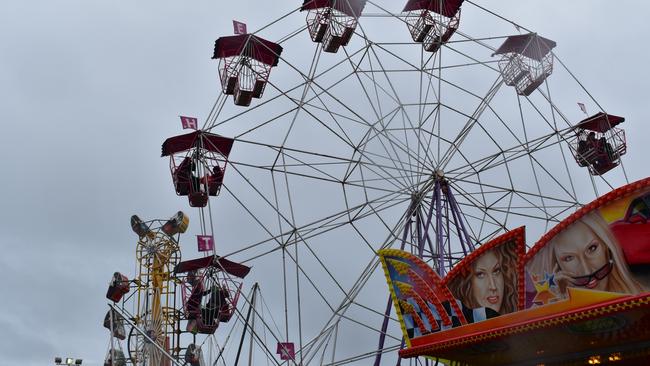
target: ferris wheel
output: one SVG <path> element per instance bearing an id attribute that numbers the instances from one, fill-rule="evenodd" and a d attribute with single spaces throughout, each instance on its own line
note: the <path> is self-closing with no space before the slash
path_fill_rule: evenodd
<path id="1" fill-rule="evenodd" d="M 167 221 L 159 220 L 142 221 L 136 214 L 131 219 L 131 227 L 138 237 L 136 248 L 136 260 L 138 264 L 137 274 L 133 281 L 135 290 L 133 295 L 131 312 L 128 317 L 131 321 L 131 326 L 127 340 L 128 358 L 133 365 L 145 365 L 166 364 L 167 353 L 178 354 L 178 329 L 180 322 L 180 316 L 177 306 L 176 290 L 177 284 L 174 278 L 170 275 L 180 260 L 180 249 L 175 235 L 186 231 L 189 220 L 182 212 L 178 212 L 175 216 Z M 110 310 L 119 317 L 124 317 L 123 313 Z"/>
<path id="2" fill-rule="evenodd" d="M 163 156 L 169 156 L 173 187 L 178 196 L 187 196 L 199 219 L 200 233 L 215 239 L 215 246 L 207 252 L 253 267 L 243 288 L 240 283 L 238 310 L 231 306 L 229 327 L 211 327 L 202 350 L 212 365 L 228 364 L 241 356 L 234 330 L 250 336 L 249 357 L 270 364 L 395 364 L 404 342 L 387 294 L 376 251 L 386 248 L 401 248 L 423 259 L 441 275 L 475 248 L 500 234 L 524 225 L 530 242 L 600 193 L 627 179 L 621 159 L 626 151 L 624 131 L 619 126 L 625 119 L 607 113 L 555 53 L 558 43 L 471 1 L 453 0 L 364 1 L 360 0 L 306 0 L 289 6 L 281 16 L 248 33 L 242 23 L 234 23 L 236 34 L 216 39 L 214 86 L 222 92 L 195 132 L 169 138 L 163 146 Z M 244 290 L 254 282 L 260 283 L 249 295 Z M 421 364 L 414 360 L 403 360 L 402 364 Z"/>

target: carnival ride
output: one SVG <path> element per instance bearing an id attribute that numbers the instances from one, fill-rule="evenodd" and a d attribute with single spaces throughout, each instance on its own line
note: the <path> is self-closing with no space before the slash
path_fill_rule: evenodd
<path id="1" fill-rule="evenodd" d="M 182 345 L 183 335 L 190 333 L 194 341 L 197 333 L 213 334 L 221 323 L 228 323 L 234 312 L 242 285 L 237 279 L 247 275 L 250 268 L 213 255 L 186 261 L 180 261 L 179 236 L 188 229 L 189 217 L 180 211 L 168 220 L 157 220 L 143 221 L 137 215 L 131 216 L 131 227 L 138 237 L 136 252 L 138 271 L 133 281 L 117 271 L 112 277 L 106 297 L 114 303 L 105 316 L 104 325 L 111 332 L 111 345 L 106 357 L 106 365 L 165 365 L 178 364 L 181 358 L 193 365 L 203 364 L 201 348 L 193 342 Z M 124 352 L 120 341 L 126 339 L 128 354 Z M 187 321 L 187 329 L 181 329 L 181 321 Z M 131 328 L 126 338 L 125 323 Z"/>
<path id="2" fill-rule="evenodd" d="M 169 138 L 163 143 L 163 155 L 170 158 L 171 182 L 177 195 L 188 196 L 201 238 L 218 239 L 218 244 L 204 248 L 204 257 L 181 262 L 179 239 L 189 223 L 181 212 L 169 222 L 131 220 L 139 241 L 135 250 L 139 268 L 133 280 L 114 275 L 109 299 L 116 301 L 107 317 L 113 338 L 107 359 L 142 365 L 194 364 L 229 365 L 239 361 L 245 336 L 249 335 L 248 359 L 271 364 L 436 364 L 428 359 L 402 357 L 434 354 L 415 352 L 408 342 L 434 319 L 422 302 L 387 295 L 377 251 L 397 249 L 422 261 L 440 280 L 455 273 L 462 258 L 476 258 L 485 244 L 516 231 L 523 237 L 518 245 L 530 243 L 597 196 L 627 181 L 620 157 L 626 152 L 625 135 L 617 125 L 624 120 L 605 111 L 583 120 L 574 104 L 582 101 L 602 109 L 555 53 L 556 43 L 471 1 L 406 1 L 400 10 L 393 1 L 371 2 L 359 0 L 303 0 L 256 32 L 218 38 L 214 48 L 218 76 L 208 79 L 221 93 L 200 126 L 190 133 Z M 446 292 L 447 305 L 435 304 L 444 331 L 464 332 L 462 309 L 451 310 L 454 295 Z M 404 334 L 392 307 L 422 321 Z M 121 350 L 119 321 L 129 328 L 126 351 Z M 579 363 L 590 350 L 588 346 L 574 355 Z M 599 143 L 585 148 L 591 132 Z M 234 331 L 241 332 L 239 347 L 235 346 Z M 413 299 L 419 291 L 403 288 Z M 489 309 L 471 319 L 491 316 Z M 511 228 L 526 226 L 525 235 Z M 460 11 L 472 21 L 461 22 Z M 446 352 L 438 358 L 454 359 Z"/>
<path id="3" fill-rule="evenodd" d="M 645 364 L 650 357 L 649 347 L 650 293 L 646 270 L 631 265 L 640 263 L 637 259 L 627 260 L 624 251 L 627 246 L 642 251 L 650 242 L 647 238 L 631 242 L 616 234 L 611 217 L 627 216 L 620 206 L 643 199 L 650 191 L 650 177 L 613 190 L 586 205 L 562 221 L 546 234 L 526 254 L 524 228 L 515 229 L 488 242 L 455 265 L 443 279 L 416 255 L 396 249 L 382 249 L 379 253 L 390 290 L 408 347 L 399 352 L 402 357 L 426 356 L 452 364 L 502 365 L 507 364 L 587 364 L 612 362 L 634 365 Z M 484 278 L 489 278 L 493 301 L 482 301 L 481 282 Z M 499 256 L 494 272 L 483 271 L 484 264 Z M 513 260 L 510 264 L 502 253 L 512 254 Z M 503 305 L 512 297 L 512 309 Z"/>

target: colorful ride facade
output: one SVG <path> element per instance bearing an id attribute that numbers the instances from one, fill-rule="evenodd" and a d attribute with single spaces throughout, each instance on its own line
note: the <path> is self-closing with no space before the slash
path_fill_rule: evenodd
<path id="1" fill-rule="evenodd" d="M 413 254 L 395 249 L 380 249 L 379 254 L 403 333 L 405 346 L 398 354 L 403 358 L 424 356 L 455 365 L 516 365 L 521 364 L 548 365 L 559 364 L 566 365 L 611 362 L 618 364 L 646 364 L 650 357 L 650 238 L 646 233 L 650 228 L 650 177 L 611 191 L 579 209 L 545 234 L 526 252 L 524 227 L 514 229 L 483 244 L 461 260 L 442 278 L 426 263 Z"/>

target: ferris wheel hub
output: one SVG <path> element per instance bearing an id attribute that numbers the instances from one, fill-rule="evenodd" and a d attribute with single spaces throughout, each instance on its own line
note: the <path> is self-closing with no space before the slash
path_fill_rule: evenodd
<path id="1" fill-rule="evenodd" d="M 145 333 L 147 337 L 145 337 L 144 342 L 148 344 L 152 343 L 151 339 L 152 340 L 155 340 L 156 336 L 155 332 L 153 329 L 149 329 L 145 331 Z"/>
<path id="2" fill-rule="evenodd" d="M 148 255 L 153 255 L 157 253 L 158 252 L 157 248 L 153 245 L 149 245 L 146 247 L 146 251 Z"/>

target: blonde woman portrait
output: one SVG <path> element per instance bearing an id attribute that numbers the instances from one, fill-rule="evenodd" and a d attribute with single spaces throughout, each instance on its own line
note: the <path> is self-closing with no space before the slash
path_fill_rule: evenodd
<path id="1" fill-rule="evenodd" d="M 608 225 L 598 212 L 590 212 L 551 239 L 527 264 L 526 269 L 532 278 L 544 278 L 551 274 L 556 287 L 554 292 L 561 297 L 566 297 L 566 287 L 632 294 L 637 294 L 645 290 L 632 276 L 619 245 L 610 230 Z"/>

